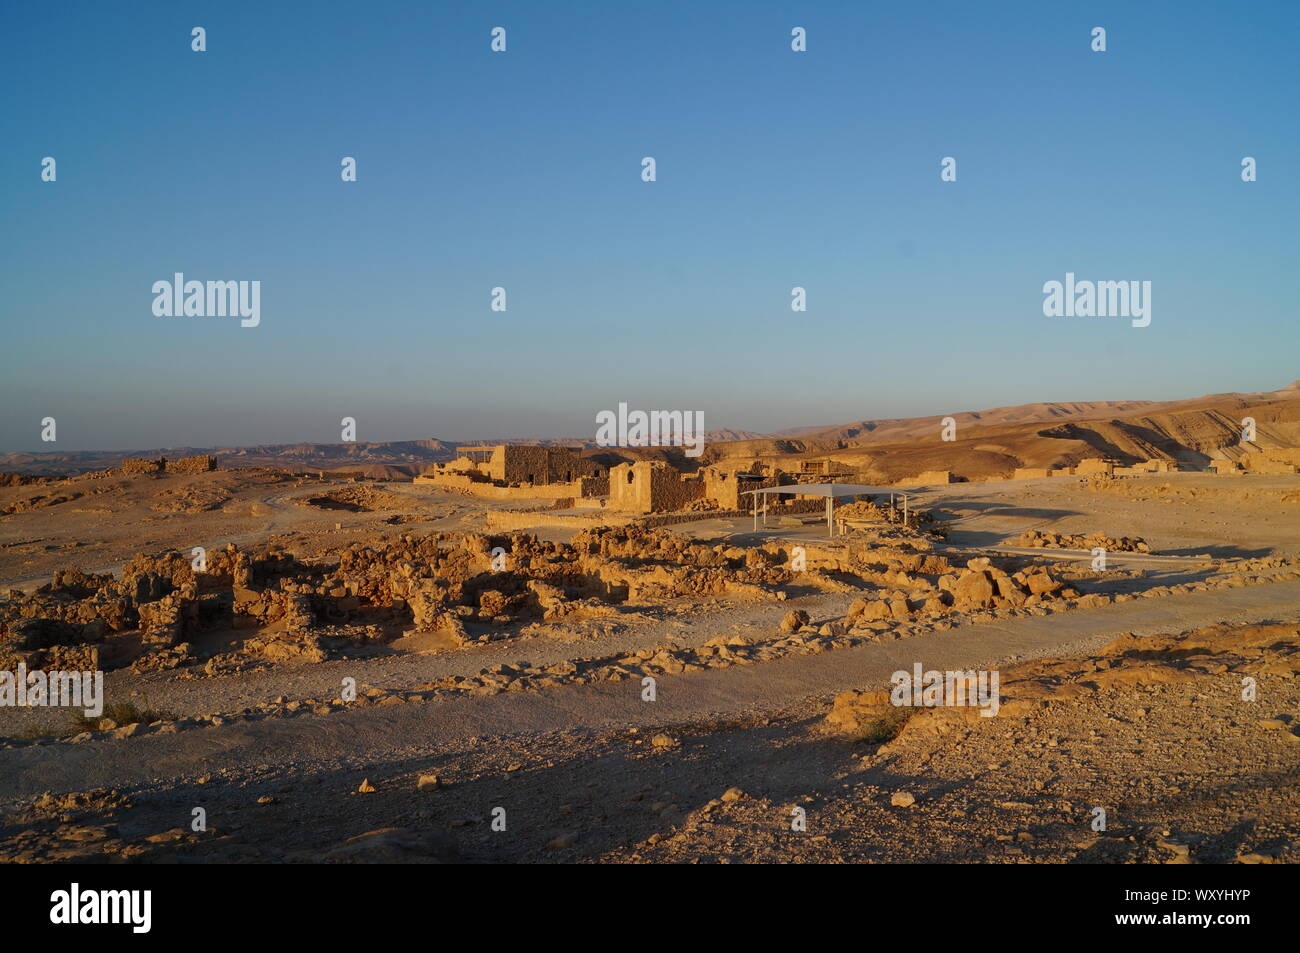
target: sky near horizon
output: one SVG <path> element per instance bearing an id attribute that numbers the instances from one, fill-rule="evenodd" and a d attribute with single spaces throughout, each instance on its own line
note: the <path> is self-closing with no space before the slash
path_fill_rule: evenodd
<path id="1" fill-rule="evenodd" d="M 1300 377 L 1295 295 L 1300 207 L 1300 4 L 953 2 L 915 4 L 807 3 L 31 3 L 15 0 L 0 9 L 0 238 L 3 242 L 0 452 L 339 441 L 341 417 L 355 417 L 358 441 L 594 435 L 596 412 L 617 407 L 703 411 L 706 428 L 760 430 L 974 410 L 1037 401 L 1161 399 L 1279 388 Z M 153 284 L 179 271 L 192 280 L 260 280 L 260 325 L 242 328 L 238 318 L 155 316 Z M 1044 316 L 1043 284 L 1077 279 L 1151 281 L 1151 319 Z M 340 180 L 342 157 L 356 157 L 357 182 Z M 57 419 L 57 443 L 41 442 L 43 417 Z M 807 29 L 807 52 L 791 51 L 791 28 Z M 1257 159 L 1258 181 L 1242 182 L 1242 157 Z M 941 159 L 957 159 L 957 181 L 940 181 Z M 807 312 L 791 311 L 793 287 L 806 288 Z M 489 49 L 495 26 L 506 28 L 506 52 Z M 642 157 L 656 158 L 656 182 L 642 181 Z M 489 309 L 496 286 L 507 289 L 507 311 Z M 1106 52 L 1091 50 L 1093 27 L 1106 28 Z M 190 49 L 194 26 L 206 29 L 206 52 Z M 41 181 L 45 156 L 57 160 L 57 181 Z"/>

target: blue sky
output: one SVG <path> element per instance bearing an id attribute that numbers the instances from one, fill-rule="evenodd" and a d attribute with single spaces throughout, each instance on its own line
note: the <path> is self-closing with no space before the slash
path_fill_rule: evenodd
<path id="1" fill-rule="evenodd" d="M 7 3 L 0 17 L 0 238 L 3 254 L 0 450 L 102 449 L 339 440 L 339 418 L 355 416 L 360 440 L 591 435 L 596 411 L 617 406 L 704 411 L 706 426 L 758 430 L 977 409 L 1039 400 L 1160 399 L 1277 387 L 1300 377 L 1294 292 L 1300 213 L 1300 72 L 1294 63 L 1300 4 L 1122 3 L 377 3 Z M 189 278 L 262 281 L 262 325 L 243 329 L 235 319 L 154 317 L 150 286 L 179 270 Z M 1152 325 L 1138 329 L 1122 318 L 1045 318 L 1041 285 L 1070 271 L 1082 278 L 1152 281 Z M 58 419 L 58 444 L 40 442 L 40 418 Z M 491 287 L 507 288 L 509 311 L 489 311 Z M 940 182 L 941 157 L 957 157 L 958 181 Z M 1239 162 L 1256 156 L 1260 180 L 1243 184 Z M 790 311 L 790 288 L 807 288 L 808 312 Z M 358 182 L 340 181 L 341 157 L 357 158 Z M 489 51 L 493 26 L 507 28 L 507 53 Z M 641 182 L 641 157 L 657 158 L 658 182 Z M 807 28 L 808 52 L 789 50 L 793 26 Z M 190 50 L 191 27 L 207 29 L 207 53 Z M 42 157 L 57 158 L 58 181 L 40 181 Z M 1107 28 L 1107 52 L 1090 51 L 1092 27 Z"/>

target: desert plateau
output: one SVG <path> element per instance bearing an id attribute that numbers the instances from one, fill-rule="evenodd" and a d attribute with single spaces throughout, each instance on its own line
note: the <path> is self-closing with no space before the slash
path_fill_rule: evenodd
<path id="1" fill-rule="evenodd" d="M 971 415 L 942 454 L 948 469 L 899 473 L 936 463 L 937 420 L 843 429 L 831 435 L 715 441 L 697 462 L 678 449 L 608 450 L 513 444 L 465 449 L 415 475 L 264 465 L 227 470 L 219 456 L 137 458 L 59 479 L 11 472 L 1 493 L 4 669 L 104 671 L 104 711 L 96 718 L 40 705 L 0 708 L 4 860 L 260 861 L 867 862 L 1294 862 L 1300 855 L 1300 798 L 1289 781 L 1300 764 L 1300 474 L 1300 387 L 1138 408 L 1032 406 Z M 998 670 L 1001 686 L 980 705 L 890 703 L 891 675 Z M 832 485 L 854 492 L 825 515 L 825 497 L 801 495 Z M 1254 416 L 1255 441 L 1243 442 L 1230 421 Z M 210 824 L 195 832 L 185 819 L 201 803 Z M 291 820 L 308 804 L 321 823 L 303 827 Z M 1108 812 L 1104 831 L 1090 829 L 1093 808 Z"/>

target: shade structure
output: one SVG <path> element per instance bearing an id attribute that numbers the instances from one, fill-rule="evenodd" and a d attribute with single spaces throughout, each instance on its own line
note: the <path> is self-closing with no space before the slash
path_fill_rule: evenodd
<path id="1" fill-rule="evenodd" d="M 820 483 L 818 484 L 790 484 L 743 491 L 749 494 L 775 494 L 803 496 L 836 497 L 898 492 L 898 488 L 894 487 L 830 483 Z"/>
<path id="2" fill-rule="evenodd" d="M 834 534 L 833 512 L 834 498 L 898 492 L 897 488 L 854 484 L 819 483 L 817 484 L 791 484 L 755 489 L 742 492 L 754 495 L 754 510 L 755 526 L 757 530 L 758 512 L 758 496 L 775 494 L 782 495 L 823 497 L 826 499 L 826 516 L 829 536 L 833 538 Z M 766 500 L 764 500 L 763 515 L 766 520 Z"/>

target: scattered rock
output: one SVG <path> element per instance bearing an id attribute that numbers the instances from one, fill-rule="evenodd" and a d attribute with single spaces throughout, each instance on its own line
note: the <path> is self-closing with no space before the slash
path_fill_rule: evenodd
<path id="1" fill-rule="evenodd" d="M 782 631 L 787 632 L 794 632 L 798 630 L 809 623 L 810 618 L 807 612 L 800 609 L 789 611 L 783 618 L 780 625 Z"/>

